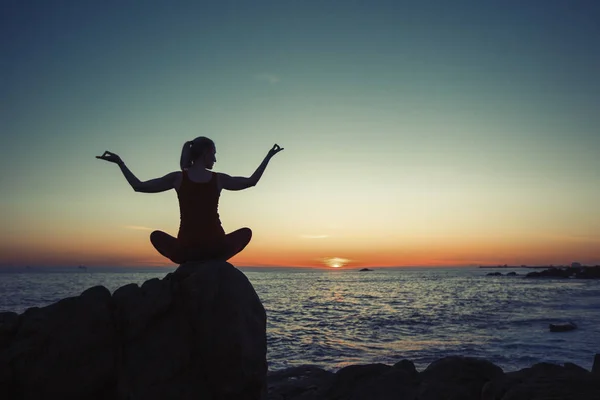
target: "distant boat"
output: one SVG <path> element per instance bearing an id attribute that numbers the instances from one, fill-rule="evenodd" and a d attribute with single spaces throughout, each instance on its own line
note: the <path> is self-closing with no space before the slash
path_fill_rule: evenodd
<path id="1" fill-rule="evenodd" d="M 557 324 L 549 324 L 549 330 L 552 332 L 565 332 L 573 330 L 577 328 L 577 324 L 570 322 L 569 323 Z"/>

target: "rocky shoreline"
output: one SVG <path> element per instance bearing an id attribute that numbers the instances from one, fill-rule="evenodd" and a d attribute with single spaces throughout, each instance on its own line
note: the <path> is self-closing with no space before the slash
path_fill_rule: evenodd
<path id="1" fill-rule="evenodd" d="M 557 278 L 564 278 L 587 279 L 600 279 L 600 266 L 595 266 L 593 267 L 579 267 L 551 268 L 541 271 L 534 271 L 529 273 L 524 276 L 530 278 L 546 277 Z"/>
<path id="2" fill-rule="evenodd" d="M 560 365 L 545 363 L 538 363 L 529 368 L 505 373 L 501 368 L 486 360 L 476 358 L 455 356 L 443 358 L 432 363 L 424 371 L 418 372 L 411 361 L 403 360 L 392 366 L 381 364 L 355 365 L 348 366 L 333 373 L 314 366 L 297 367 L 270 373 L 268 379 L 268 400 L 437 400 L 447 399 L 476 400 L 559 399 L 596 400 L 600 399 L 600 355 L 596 355 L 592 372 L 571 363 Z"/>
<path id="3" fill-rule="evenodd" d="M 151 279 L 140 286 L 132 284 L 121 287 L 112 294 L 102 286 L 93 287 L 74 297 L 40 308 L 31 308 L 20 314 L 9 312 L 0 313 L 0 398 L 14 400 L 57 398 L 65 400 L 195 399 L 218 400 L 372 400 L 405 399 L 412 400 L 459 399 L 463 400 L 568 399 L 600 399 L 600 356 L 596 355 L 591 372 L 570 362 L 563 365 L 540 363 L 518 371 L 505 373 L 501 368 L 486 360 L 468 357 L 446 357 L 432 363 L 422 371 L 418 371 L 410 360 L 403 360 L 392 366 L 382 364 L 352 365 L 332 373 L 314 365 L 267 372 L 266 312 L 246 275 L 228 263 L 216 262 L 205 264 L 186 263 L 162 279 Z"/>
<path id="4" fill-rule="evenodd" d="M 535 271 L 522 275 L 514 271 L 503 274 L 497 271 L 488 273 L 485 276 L 523 276 L 526 278 L 564 278 L 587 279 L 600 279 L 600 266 L 586 267 L 552 267 L 539 271 Z"/>

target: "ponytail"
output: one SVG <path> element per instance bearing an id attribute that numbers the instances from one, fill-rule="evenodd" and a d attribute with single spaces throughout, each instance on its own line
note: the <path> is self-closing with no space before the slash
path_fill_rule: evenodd
<path id="1" fill-rule="evenodd" d="M 191 149 L 193 145 L 193 141 L 189 141 L 184 143 L 180 159 L 180 166 L 182 170 L 191 167 L 193 163 L 191 151 Z"/>
<path id="2" fill-rule="evenodd" d="M 182 170 L 188 168 L 189 168 L 193 165 L 195 160 L 201 156 L 207 148 L 214 148 L 214 143 L 211 139 L 204 137 L 199 137 L 191 141 L 185 142 L 182 149 L 180 160 L 180 166 Z"/>

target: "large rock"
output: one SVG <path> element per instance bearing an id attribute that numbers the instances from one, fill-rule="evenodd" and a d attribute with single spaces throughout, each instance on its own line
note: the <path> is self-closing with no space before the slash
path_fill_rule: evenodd
<path id="1" fill-rule="evenodd" d="M 430 364 L 420 375 L 421 381 L 420 392 L 418 398 L 420 400 L 450 399 L 475 400 L 479 400 L 481 395 L 482 389 L 485 384 L 494 379 L 504 375 L 503 370 L 489 361 L 482 359 L 470 357 L 450 356 L 438 360 Z"/>
<path id="2" fill-rule="evenodd" d="M 92 287 L 77 297 L 68 298 L 46 307 L 29 309 L 19 317 L 10 312 L 0 314 L 0 399 L 37 399 L 46 398 L 107 400 L 111 399 L 259 399 L 266 395 L 266 314 L 257 294 L 244 274 L 225 261 L 204 264 L 188 263 L 163 279 L 149 280 L 140 287 L 134 284 L 122 287 L 111 294 L 103 287 Z"/>
<path id="3" fill-rule="evenodd" d="M 308 365 L 294 367 L 276 371 L 270 372 L 268 376 L 268 400 L 287 400 L 291 399 L 298 400 L 314 400 L 322 398 L 322 392 L 330 387 L 334 374 L 319 367 Z"/>
<path id="4" fill-rule="evenodd" d="M 600 375 L 600 354 L 595 354 L 595 355 L 591 372 L 595 374 Z"/>
<path id="5" fill-rule="evenodd" d="M 108 399 L 114 396 L 115 379 L 114 370 L 117 354 L 115 350 L 117 343 L 116 333 L 111 313 L 111 295 L 107 289 L 99 286 L 87 290 L 78 297 L 67 298 L 44 308 L 31 308 L 19 317 L 19 325 L 12 340 L 3 352 L 2 362 L 7 362 L 12 373 L 12 391 L 15 399 L 32 399 L 51 398 L 74 399 L 80 398 L 97 399 Z"/>
<path id="6" fill-rule="evenodd" d="M 416 398 L 419 382 L 419 375 L 413 363 L 408 360 L 403 360 L 392 366 L 381 364 L 351 365 L 343 368 L 334 373 L 312 366 L 295 367 L 269 373 L 269 387 L 268 400 L 394 400 L 398 399 L 411 400 Z"/>
<path id="7" fill-rule="evenodd" d="M 600 400 L 600 380 L 590 372 L 573 364 L 568 364 L 564 366 L 548 363 L 538 363 L 529 368 L 507 373 L 494 379 L 486 384 L 483 389 L 481 399 L 486 400 L 539 400 L 552 399 L 575 400 Z"/>

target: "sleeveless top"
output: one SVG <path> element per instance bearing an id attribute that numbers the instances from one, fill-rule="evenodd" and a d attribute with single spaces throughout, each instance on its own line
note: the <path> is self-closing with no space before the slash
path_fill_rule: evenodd
<path id="1" fill-rule="evenodd" d="M 177 194 L 178 196 L 180 212 L 180 226 L 178 234 L 178 239 L 184 247 L 214 243 L 225 237 L 225 233 L 220 222 L 218 211 L 219 192 L 217 182 L 217 175 L 213 172 L 211 178 L 208 182 L 200 183 L 194 182 L 189 179 L 187 170 L 183 170 L 181 186 Z"/>

